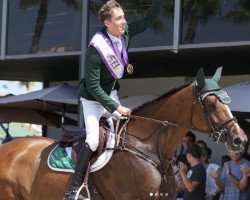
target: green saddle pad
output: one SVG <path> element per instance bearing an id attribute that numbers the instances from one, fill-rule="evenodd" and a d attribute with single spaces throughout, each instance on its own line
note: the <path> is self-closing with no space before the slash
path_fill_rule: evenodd
<path id="1" fill-rule="evenodd" d="M 72 161 L 70 157 L 68 155 L 65 149 L 57 145 L 51 152 L 48 158 L 48 164 L 51 169 L 58 171 L 64 171 L 73 172 L 74 170 L 75 165 Z"/>

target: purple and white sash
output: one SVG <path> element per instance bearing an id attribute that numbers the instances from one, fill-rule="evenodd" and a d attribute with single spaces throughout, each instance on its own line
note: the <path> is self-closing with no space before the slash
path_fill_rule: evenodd
<path id="1" fill-rule="evenodd" d="M 122 57 L 116 45 L 111 42 L 102 32 L 97 32 L 92 39 L 89 45 L 90 46 L 92 46 L 96 48 L 104 63 L 107 68 L 111 74 L 114 78 L 114 79 L 118 79 L 122 78 L 124 72 L 124 68 L 128 63 L 128 56 L 125 45 L 125 44 L 122 38 Z"/>

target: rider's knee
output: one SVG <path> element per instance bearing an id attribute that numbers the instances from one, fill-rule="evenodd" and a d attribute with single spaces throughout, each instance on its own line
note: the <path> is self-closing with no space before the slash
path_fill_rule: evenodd
<path id="1" fill-rule="evenodd" d="M 99 143 L 98 141 L 91 141 L 93 142 L 89 143 L 90 148 L 94 153 L 98 147 Z"/>

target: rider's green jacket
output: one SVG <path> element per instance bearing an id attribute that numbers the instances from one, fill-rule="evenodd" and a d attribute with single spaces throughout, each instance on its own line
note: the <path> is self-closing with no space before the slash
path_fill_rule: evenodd
<path id="1" fill-rule="evenodd" d="M 116 81 L 110 73 L 107 68 L 104 64 L 97 50 L 93 46 L 89 46 L 86 51 L 84 65 L 84 78 L 80 82 L 78 92 L 78 96 L 84 98 L 88 100 L 98 101 L 105 109 L 112 113 L 118 108 L 119 104 L 110 98 L 110 94 L 113 88 Z M 128 50 L 130 39 L 137 34 L 142 32 L 156 21 L 157 17 L 162 9 L 164 0 L 154 0 L 152 7 L 148 11 L 145 16 L 138 20 L 134 22 L 127 24 L 125 32 L 122 36 L 126 44 L 126 47 Z M 105 29 L 101 31 L 109 38 Z"/>

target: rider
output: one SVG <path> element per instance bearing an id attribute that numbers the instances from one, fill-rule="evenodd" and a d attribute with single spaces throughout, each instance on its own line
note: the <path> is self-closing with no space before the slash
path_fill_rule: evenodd
<path id="1" fill-rule="evenodd" d="M 79 154 L 76 168 L 72 183 L 64 198 L 66 200 L 71 200 L 75 199 L 76 194 L 83 182 L 83 177 L 86 171 L 90 159 L 93 153 L 97 149 L 99 141 L 99 121 L 102 116 L 111 116 L 111 112 L 114 116 L 118 117 L 122 115 L 131 115 L 131 110 L 130 109 L 121 105 L 117 95 L 118 79 L 122 78 L 125 69 L 129 74 L 133 73 L 133 66 L 129 63 L 127 51 L 129 42 L 131 38 L 153 24 L 163 6 L 163 0 L 154 0 L 153 6 L 152 6 L 144 17 L 130 24 L 127 24 L 124 13 L 120 5 L 114 0 L 109 0 L 99 9 L 99 19 L 104 24 L 104 28 L 99 32 L 96 33 L 92 39 L 86 52 L 84 64 L 84 78 L 80 81 L 78 93 L 81 98 L 86 129 L 86 140 Z M 83 196 L 79 195 L 78 199 L 83 199 Z"/>

